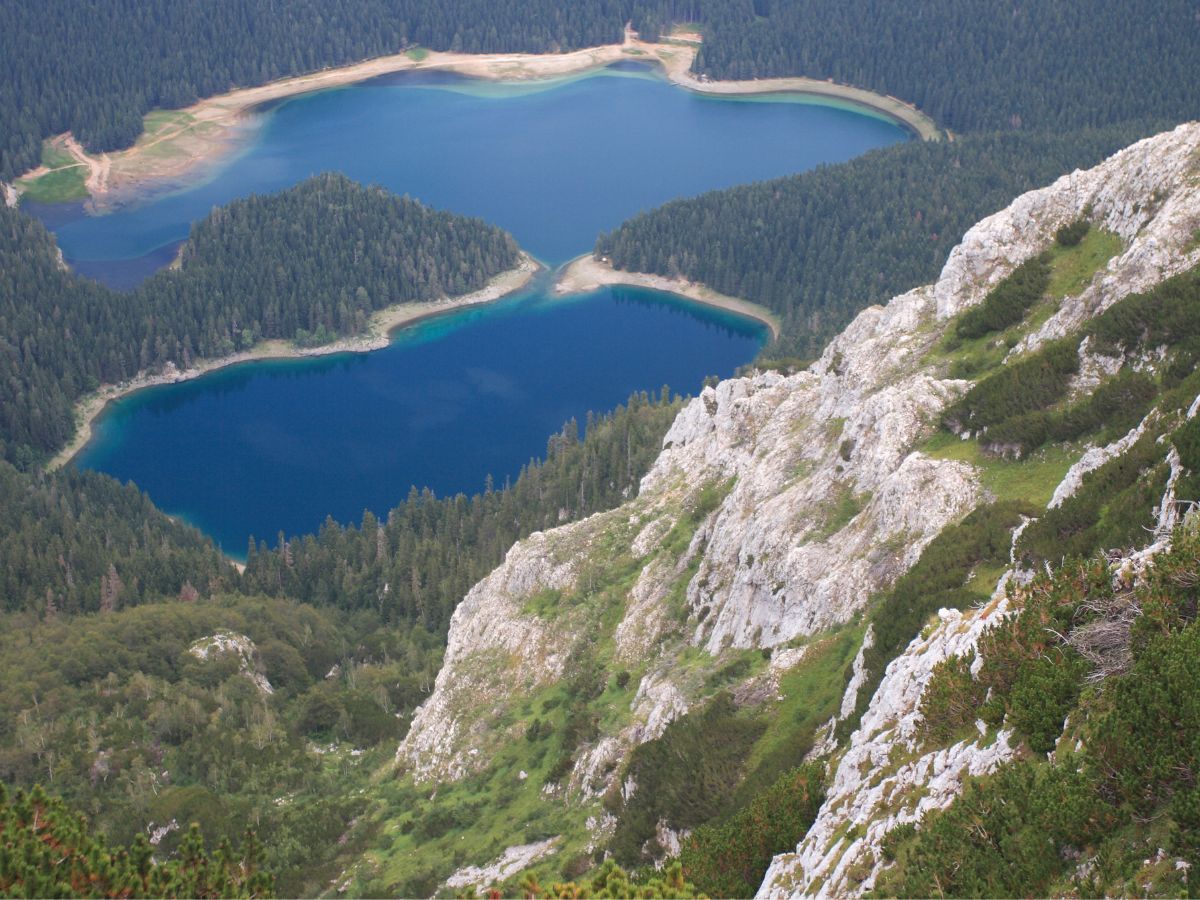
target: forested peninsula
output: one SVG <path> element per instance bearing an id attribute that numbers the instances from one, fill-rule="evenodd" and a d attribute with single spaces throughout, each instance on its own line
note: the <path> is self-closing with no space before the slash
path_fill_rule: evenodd
<path id="1" fill-rule="evenodd" d="M 847 5 L 831 0 L 809 2 L 713 0 L 696 11 L 706 30 L 693 68 L 711 79 L 755 79 L 800 74 L 863 87 L 907 100 L 955 134 L 952 143 L 893 146 L 817 171 L 682 199 L 642 214 L 597 239 L 594 256 L 615 269 L 672 278 L 766 307 L 782 319 L 782 335 L 764 350 L 764 358 L 791 362 L 812 358 L 861 308 L 932 280 L 964 229 L 1023 191 L 1095 163 L 1126 144 L 1190 117 L 1200 108 L 1200 56 L 1193 52 L 1200 26 L 1187 2 L 1139 2 L 1099 12 L 1085 0 L 1008 9 L 987 0 L 936 4 L 919 17 L 903 6 L 876 0 Z"/>
<path id="2" fill-rule="evenodd" d="M 1128 123 L 1064 134 L 1019 133 L 966 135 L 952 142 L 908 143 L 873 151 L 853 160 L 797 175 L 677 200 L 635 217 L 597 240 L 594 255 L 617 269 L 697 282 L 714 291 L 763 306 L 781 319 L 778 339 L 763 352 L 767 358 L 812 358 L 860 309 L 932 280 L 965 228 L 1019 193 L 1050 181 L 1076 167 L 1089 166 L 1155 128 L 1150 124 Z"/>
<path id="3" fill-rule="evenodd" d="M 129 294 L 113 291 L 63 269 L 52 238 L 40 224 L 11 209 L 0 209 L 0 318 L 7 326 L 0 340 L 0 434 L 4 458 L 25 469 L 60 449 L 76 431 L 74 404 L 85 394 L 169 367 L 173 379 L 203 360 L 219 360 L 237 353 L 288 354 L 286 346 L 260 347 L 263 341 L 288 341 L 302 348 L 327 345 L 341 337 L 366 334 L 377 311 L 400 307 L 402 318 L 445 308 L 434 303 L 484 289 L 492 278 L 523 265 L 526 276 L 532 272 L 510 235 L 482 221 L 428 209 L 417 202 L 331 174 L 318 176 L 277 195 L 248 197 L 216 210 L 193 227 L 177 269 L 162 271 Z"/>

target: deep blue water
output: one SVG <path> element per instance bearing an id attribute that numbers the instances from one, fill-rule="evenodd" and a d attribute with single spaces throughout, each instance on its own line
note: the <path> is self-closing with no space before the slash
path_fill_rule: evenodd
<path id="1" fill-rule="evenodd" d="M 400 332 L 389 348 L 371 354 L 253 363 L 224 369 L 194 381 L 140 392 L 112 405 L 76 463 L 137 482 L 161 508 L 197 524 L 233 555 L 243 555 L 248 538 L 312 532 L 325 520 L 357 521 L 366 507 L 383 514 L 415 485 L 443 493 L 480 491 L 489 472 L 499 485 L 537 455 L 566 419 L 612 408 L 638 390 L 696 393 L 706 375 L 727 376 L 756 354 L 767 334 L 757 323 L 654 292 L 618 288 L 566 300 L 549 297 L 545 277 L 519 298 L 430 320 Z M 479 83 L 444 75 L 403 76 L 294 99 L 271 109 L 251 145 L 200 182 L 96 218 L 64 207 L 39 211 L 78 270 L 127 288 L 169 260 L 192 221 L 235 197 L 284 188 L 316 172 L 334 169 L 446 209 L 482 216 L 511 230 L 526 249 L 553 265 L 589 249 L 599 232 L 673 197 L 811 168 L 905 138 L 904 130 L 872 116 L 811 103 L 710 99 L 681 91 L 640 71 L 611 73 L 534 87 Z"/>
<path id="2" fill-rule="evenodd" d="M 220 370 L 197 380 L 145 390 L 122 399 L 99 421 L 97 435 L 78 463 L 138 482 L 165 511 L 181 515 L 213 536 L 232 555 L 243 555 L 249 534 L 273 539 L 280 528 L 290 534 L 314 532 L 327 514 L 340 522 L 357 521 L 367 506 L 382 515 L 416 483 L 443 493 L 482 491 L 487 472 L 501 484 L 534 456 L 543 457 L 547 438 L 573 416 L 610 409 L 636 391 L 682 384 L 695 391 L 704 373 L 727 374 L 754 356 L 764 336 L 755 322 L 649 291 L 618 288 L 566 300 L 548 298 L 538 290 L 500 303 L 428 321 L 404 331 L 388 349 L 370 354 L 249 363 Z"/>

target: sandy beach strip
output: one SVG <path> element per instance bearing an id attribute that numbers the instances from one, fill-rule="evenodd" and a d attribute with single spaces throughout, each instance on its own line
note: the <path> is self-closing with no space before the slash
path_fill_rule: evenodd
<path id="1" fill-rule="evenodd" d="M 669 278 L 665 276 L 614 269 L 610 264 L 596 260 L 591 254 L 585 254 L 573 260 L 560 271 L 554 286 L 555 293 L 564 296 L 590 292 L 605 286 L 633 286 L 676 294 L 695 302 L 757 320 L 770 330 L 772 339 L 779 338 L 781 327 L 779 318 L 767 308 L 753 302 L 719 293 L 699 283 L 680 278 Z"/>
<path id="2" fill-rule="evenodd" d="M 896 98 L 847 85 L 801 77 L 785 77 L 739 81 L 709 81 L 696 78 L 687 69 L 678 75 L 671 75 L 674 84 L 699 93 L 724 96 L 737 95 L 798 94 L 837 100 L 881 114 L 907 128 L 920 139 L 926 141 L 943 139 L 944 133 L 932 119 L 910 104 Z"/>
<path id="3" fill-rule="evenodd" d="M 399 304 L 373 313 L 367 332 L 317 347 L 298 347 L 284 340 L 263 341 L 251 349 L 216 359 L 200 360 L 187 369 L 180 369 L 170 362 L 158 373 L 144 372 L 129 380 L 113 385 L 106 385 L 80 399 L 74 410 L 77 426 L 74 438 L 47 463 L 46 470 L 52 471 L 70 462 L 92 438 L 94 422 L 109 404 L 137 391 L 156 386 L 188 381 L 222 368 L 248 362 L 272 359 L 294 359 L 344 353 L 366 353 L 389 346 L 392 332 L 421 320 L 496 301 L 524 289 L 542 267 L 534 258 L 522 252 L 519 265 L 496 276 L 483 288 L 471 293 L 437 301 Z"/>
<path id="4" fill-rule="evenodd" d="M 93 204 L 101 207 L 156 182 L 169 182 L 238 148 L 251 133 L 260 118 L 254 112 L 265 103 L 404 71 L 441 70 L 483 79 L 515 82 L 561 78 L 603 68 L 621 60 L 659 64 L 670 82 L 690 91 L 717 96 L 797 94 L 837 100 L 885 115 L 927 141 L 944 136 L 934 121 L 909 103 L 856 87 L 801 77 L 792 77 L 734 81 L 711 81 L 690 72 L 698 47 L 698 41 L 643 42 L 630 33 L 625 42 L 558 54 L 473 54 L 433 51 L 396 54 L 213 96 L 182 110 L 153 112 L 147 115 L 147 131 L 129 149 L 96 155 L 87 154 L 69 134 L 50 139 L 69 149 L 75 160 L 88 168 L 87 185 Z M 25 185 L 40 173 L 36 168 L 17 180 Z"/>

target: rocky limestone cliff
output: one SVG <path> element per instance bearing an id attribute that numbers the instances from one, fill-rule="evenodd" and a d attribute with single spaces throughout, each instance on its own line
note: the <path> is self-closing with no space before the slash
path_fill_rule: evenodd
<path id="1" fill-rule="evenodd" d="M 1120 236 L 1125 247 L 1083 291 L 1064 301 L 1058 311 L 1011 351 L 1014 355 L 1071 331 L 1127 294 L 1140 291 L 1195 264 L 1199 255 L 1193 238 L 1200 223 L 1197 123 L 1191 123 L 1132 145 L 1094 168 L 1065 175 L 1051 185 L 1018 197 L 1010 206 L 972 227 L 952 251 L 934 289 L 938 318 L 944 321 L 980 299 L 990 287 L 1018 264 L 1048 246 L 1048 237 L 1060 227 L 1082 217 Z"/>
<path id="2" fill-rule="evenodd" d="M 983 630 L 1008 613 L 1012 586 L 1028 576 L 1015 569 L 1003 575 L 989 605 L 963 613 L 942 609 L 938 626 L 930 634 L 917 639 L 891 663 L 846 751 L 837 760 L 826 802 L 796 852 L 777 856 L 763 881 L 759 897 L 857 894 L 871 890 L 884 863 L 881 848 L 883 837 L 898 824 L 918 821 L 928 809 L 944 808 L 960 792 L 964 777 L 987 774 L 1014 755 L 1006 732 L 923 753 L 917 739 L 920 697 L 936 666 L 948 657 L 970 653 Z M 1058 312 L 1011 351 L 1014 355 L 1066 334 L 1122 298 L 1200 263 L 1194 238 L 1200 223 L 1200 127 L 1189 125 L 1130 147 L 1095 169 L 1066 176 L 1050 187 L 1021 197 L 1011 207 L 975 226 L 953 252 L 935 289 L 940 319 L 960 312 L 964 288 L 987 271 L 986 259 L 994 264 L 984 283 L 995 283 L 1009 253 L 1017 261 L 1041 250 L 1043 243 L 1029 235 L 1043 235 L 1087 212 L 1125 240 L 1125 248 L 1080 294 L 1066 299 Z M 1179 520 L 1173 492 L 1180 471 L 1176 450 L 1163 448 L 1171 473 L 1157 512 L 1158 525 L 1150 547 L 1114 562 L 1115 573 L 1126 578 L 1166 545 L 1166 537 Z M 1148 429 L 1145 421 L 1111 444 L 1087 450 L 1057 486 L 1049 505 L 1058 506 L 1079 489 L 1084 475 L 1126 452 Z M 1122 364 L 1102 361 L 1098 364 L 1110 375 Z M 1193 417 L 1200 402 L 1198 397 L 1187 415 Z"/>
<path id="3" fill-rule="evenodd" d="M 612 789 L 633 746 L 661 735 L 671 720 L 707 699 L 705 679 L 682 660 L 739 648 L 778 648 L 848 621 L 915 561 L 931 539 L 987 498 L 978 468 L 966 462 L 932 457 L 918 450 L 933 433 L 943 410 L 971 385 L 951 378 L 934 350 L 949 319 L 975 302 L 1020 262 L 1051 245 L 1055 229 L 1084 215 L 1122 238 L 1123 250 L 1012 353 L 1064 333 L 1117 300 L 1200 262 L 1194 237 L 1200 224 L 1200 125 L 1187 125 L 1129 148 L 1089 172 L 1077 172 L 1026 196 L 972 228 L 951 255 L 938 281 L 862 312 L 809 370 L 789 377 L 770 372 L 726 381 L 706 389 L 680 413 L 636 499 L 617 510 L 525 539 L 511 550 L 502 566 L 472 589 L 453 617 L 444 667 L 397 753 L 397 764 L 422 782 L 456 780 L 485 768 L 497 744 L 520 734 L 511 714 L 522 701 L 574 676 L 583 657 L 635 672 L 638 688 L 613 724 L 575 756 L 569 778 L 545 789 L 585 801 Z M 1005 593 L 1001 588 L 985 610 L 946 614 L 938 628 L 894 661 L 833 776 L 828 802 L 798 852 L 778 859 L 762 890 L 772 896 L 808 891 L 843 892 L 870 886 L 878 840 L 888 827 L 951 799 L 965 774 L 987 771 L 1010 753 L 1004 734 L 988 745 L 966 743 L 923 757 L 908 744 L 921 688 L 936 662 L 968 648 L 989 619 L 1004 614 Z"/>
<path id="4" fill-rule="evenodd" d="M 1009 601 L 1002 584 L 992 602 L 982 609 L 964 613 L 942 609 L 939 626 L 927 637 L 919 638 L 889 666 L 885 677 L 834 773 L 824 806 L 795 853 L 776 855 L 758 895 L 771 898 L 813 894 L 841 896 L 870 889 L 882 860 L 880 849 L 883 837 L 899 823 L 917 821 L 926 810 L 944 807 L 961 789 L 963 777 L 987 774 L 1013 754 L 1006 731 L 990 742 L 963 742 L 928 753 L 921 753 L 917 732 L 919 699 L 937 664 L 949 656 L 967 654 L 985 628 L 1005 613 Z"/>
<path id="5" fill-rule="evenodd" d="M 853 896 L 870 891 L 884 866 L 883 839 L 896 825 L 919 821 L 927 810 L 944 808 L 960 793 L 965 778 L 988 774 L 1016 755 L 1007 730 L 990 737 L 982 721 L 977 723 L 981 738 L 931 750 L 922 749 L 919 732 L 921 696 L 938 664 L 950 657 L 971 654 L 984 631 L 1020 605 L 1020 588 L 1033 574 L 1014 568 L 1002 576 L 988 604 L 968 611 L 940 610 L 937 626 L 911 643 L 890 665 L 845 752 L 837 758 L 825 804 L 795 852 L 776 855 L 757 895 L 764 898 L 818 895 Z M 1114 580 L 1128 582 L 1143 569 L 1148 558 L 1168 547 L 1170 531 L 1180 522 L 1173 491 L 1179 472 L 1179 457 L 1173 448 L 1166 453 L 1172 473 L 1157 510 L 1154 540 L 1145 549 L 1110 559 Z M 1050 505 L 1058 506 L 1080 487 L 1082 475 L 1126 451 L 1147 427 L 1144 422 L 1117 441 L 1089 452 L 1066 474 Z M 1200 403 L 1199 397 L 1187 416 L 1193 418 Z M 981 661 L 977 659 L 971 671 L 977 671 Z"/>
<path id="6" fill-rule="evenodd" d="M 453 617 L 446 660 L 431 698 L 421 707 L 397 759 L 422 780 L 456 779 L 487 764 L 492 727 L 514 695 L 558 680 L 579 636 L 577 616 L 556 616 L 553 620 L 528 612 L 529 599 L 542 592 L 572 589 L 595 549 L 629 554 L 642 566 L 615 631 L 615 659 L 663 661 L 646 673 L 628 727 L 574 778 L 598 794 L 608 787 L 588 775 L 598 767 L 610 769 L 634 744 L 655 737 L 674 716 L 688 707 L 688 689 L 669 673 L 670 645 L 693 644 L 715 654 L 725 648 L 773 647 L 847 621 L 880 589 L 912 564 L 931 537 L 975 507 L 983 494 L 970 465 L 911 452 L 932 433 L 942 409 L 960 395 L 966 383 L 936 378 L 918 364 L 938 334 L 927 326 L 934 309 L 930 290 L 921 289 L 861 315 L 812 370 L 787 378 L 772 373 L 731 380 L 707 389 L 681 412 L 636 500 L 618 510 L 531 537 L 512 549 L 502 566 L 470 592 Z M 718 506 L 705 517 L 681 555 L 663 551 L 661 540 L 677 526 L 703 485 L 729 488 Z M 685 573 L 685 620 L 668 610 L 667 598 Z"/>

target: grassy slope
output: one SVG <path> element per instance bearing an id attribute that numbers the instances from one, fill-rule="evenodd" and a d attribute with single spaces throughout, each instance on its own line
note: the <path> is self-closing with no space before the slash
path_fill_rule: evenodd
<path id="1" fill-rule="evenodd" d="M 43 144 L 41 164 L 49 171 L 39 177 L 20 180 L 16 183 L 24 197 L 39 203 L 58 203 L 81 199 L 87 196 L 86 183 L 87 169 L 62 147 L 47 141 Z"/>

